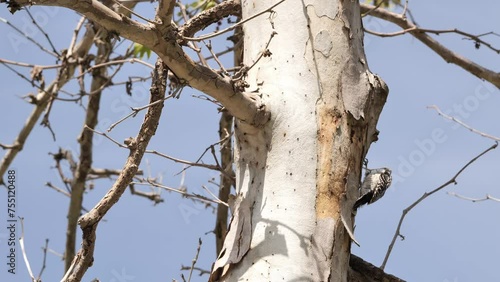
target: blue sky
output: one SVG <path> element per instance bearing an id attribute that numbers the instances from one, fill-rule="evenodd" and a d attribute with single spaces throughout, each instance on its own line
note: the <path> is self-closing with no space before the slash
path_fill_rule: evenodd
<path id="1" fill-rule="evenodd" d="M 377 265 L 381 264 L 402 211 L 425 192 L 434 189 L 448 180 L 469 160 L 494 143 L 490 140 L 476 135 L 441 118 L 426 106 L 435 105 L 478 129 L 494 135 L 500 135 L 498 124 L 500 99 L 499 90 L 452 64 L 448 64 L 420 42 L 408 35 L 392 38 L 365 37 L 365 46 L 370 69 L 381 76 L 389 86 L 390 94 L 379 123 L 379 141 L 373 144 L 368 156 L 370 167 L 386 166 L 392 168 L 395 178 L 394 184 L 383 199 L 371 206 L 362 208 L 358 213 L 355 234 L 362 247 L 352 246 L 352 252 Z M 406 239 L 397 242 L 385 270 L 409 281 L 498 281 L 497 266 L 500 258 L 499 223 L 500 203 L 491 201 L 473 203 L 450 196 L 445 192 L 453 192 L 472 197 L 484 197 L 487 193 L 500 197 L 496 174 L 500 172 L 499 151 L 495 150 L 477 161 L 459 177 L 457 185 L 451 185 L 427 199 L 408 214 L 401 230 Z M 197 266 L 208 269 L 215 256 L 213 235 L 214 215 L 211 210 L 176 195 L 163 192 L 165 203 L 156 206 L 127 192 L 99 226 L 94 266 L 87 272 L 84 280 L 119 281 L 125 277 L 131 281 L 163 281 L 180 280 L 180 265 L 189 265 L 196 252 L 198 238 L 202 238 L 203 244 Z M 49 247 L 57 252 L 63 252 L 68 198 L 44 186 L 47 181 L 62 186 L 53 167 L 54 163 L 48 152 L 56 152 L 59 147 L 78 153 L 77 139 L 85 113 L 79 105 L 56 103 L 50 120 L 58 138 L 54 143 L 48 129 L 37 126 L 25 147 L 12 166 L 18 173 L 18 215 L 25 218 L 25 242 L 31 265 L 36 274 L 40 270 L 42 255 L 41 248 L 49 237 Z M 217 109 L 213 104 L 191 96 L 199 94 L 188 88 L 179 100 L 170 100 L 166 104 L 159 130 L 149 147 L 183 159 L 194 160 L 211 144 L 217 142 Z M 458 28 L 471 33 L 479 34 L 491 31 L 498 33 L 500 2 L 491 0 L 464 3 L 455 1 L 410 1 L 410 7 L 418 23 L 425 28 L 443 29 Z M 0 66 L 2 102 L 0 106 L 0 142 L 10 144 L 33 108 L 18 97 L 35 91 L 16 75 Z M 127 107 L 147 104 L 149 83 L 134 86 L 134 96 L 124 95 L 124 87 L 118 87 L 104 95 L 101 110 L 101 131 L 128 113 Z M 67 48 L 73 30 L 79 18 L 67 10 L 55 8 L 33 8 L 32 12 L 48 32 L 58 30 L 51 37 L 57 49 Z M 54 64 L 54 60 L 29 43 L 22 40 L 5 24 L 0 24 L 0 32 L 5 38 L 0 44 L 1 58 L 39 64 Z M 497 71 L 500 61 L 498 54 L 486 48 L 475 49 L 473 43 L 456 35 L 447 34 L 436 37 L 442 44 L 484 66 Z M 182 166 L 147 154 L 141 168 L 152 177 L 161 176 L 165 185 L 178 188 Z M 95 167 L 119 169 L 128 153 L 105 140 L 99 139 L 95 151 Z M 216 189 L 209 182 L 217 173 L 199 169 L 189 169 L 184 183 L 190 191 L 202 193 L 201 184 Z M 21 12 L 12 17 L 2 5 L 0 16 L 9 20 L 41 42 L 45 36 L 33 29 L 26 14 Z M 64 263 L 55 255 L 49 253 L 43 281 L 58 281 L 61 277 Z M 143 115 L 120 125 L 111 133 L 119 141 L 135 135 Z M 92 208 L 111 186 L 111 181 L 99 180 L 92 191 L 86 194 L 84 206 Z M 0 281 L 28 281 L 26 268 L 19 253 L 16 279 L 6 273 L 4 262 L 0 264 Z M 364 19 L 366 29 L 390 32 L 398 30 L 396 26 L 374 19 Z M 146 76 L 151 70 L 141 66 L 134 65 L 125 69 L 121 78 L 131 75 Z M 6 233 L 4 228 L 0 233 L 0 252 L 4 258 Z M 483 38 L 500 48 L 500 36 Z M 140 11 L 151 16 L 152 9 L 143 4 Z M 44 72 L 46 81 L 51 81 L 54 73 Z M 5 193 L 1 193 L 0 202 L 6 204 Z M 192 281 L 207 281 L 196 276 Z M 5 221 L 5 214 L 2 210 L 0 220 Z"/>

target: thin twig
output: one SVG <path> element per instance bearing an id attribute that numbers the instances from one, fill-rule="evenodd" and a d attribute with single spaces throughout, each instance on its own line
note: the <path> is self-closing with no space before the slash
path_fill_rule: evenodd
<path id="1" fill-rule="evenodd" d="M 495 141 L 500 141 L 500 137 L 493 136 L 489 134 L 480 131 L 468 125 L 454 117 L 444 114 L 436 105 L 432 105 L 427 107 L 427 108 L 432 109 L 434 109 L 438 114 L 439 115 L 445 118 L 453 121 L 472 132 L 477 134 L 483 137 L 491 139 Z"/>
<path id="2" fill-rule="evenodd" d="M 407 14 L 408 8 L 409 0 L 406 0 L 405 3 L 403 10 L 401 14 L 403 17 L 406 17 L 406 12 Z"/>
<path id="3" fill-rule="evenodd" d="M 7 20 L 3 18 L 0 17 L 0 21 L 4 22 L 5 23 L 15 30 L 17 32 L 23 36 L 37 46 L 43 51 L 57 58 L 59 57 L 58 54 L 53 52 L 49 50 L 44 47 L 30 36 L 15 26 Z"/>
<path id="4" fill-rule="evenodd" d="M 491 200 L 498 202 L 500 202 L 500 198 L 495 198 L 488 194 L 483 198 L 474 198 L 468 197 L 452 192 L 448 192 L 447 194 L 461 199 L 466 200 L 473 202 L 480 202 L 484 201 Z"/>
<path id="5" fill-rule="evenodd" d="M 185 189 L 181 188 L 174 188 L 163 185 L 155 182 L 148 179 L 143 179 L 142 182 L 131 182 L 131 184 L 140 185 L 150 185 L 154 187 L 160 188 L 168 191 L 177 193 L 187 198 L 194 199 L 204 203 L 210 203 L 221 204 L 227 206 L 228 206 L 228 204 L 224 202 L 223 202 L 216 197 L 213 199 L 197 194 L 192 193 L 188 193 Z"/>
<path id="6" fill-rule="evenodd" d="M 226 28 L 219 31 L 197 37 L 182 37 L 183 40 L 196 41 L 200 41 L 215 37 L 219 35 L 230 31 L 233 30 L 247 22 L 267 12 L 271 12 L 273 8 L 274 8 L 282 3 L 287 0 L 282 0 L 268 8 L 262 11 L 255 14 L 250 17 L 239 22 L 231 26 Z"/>
<path id="7" fill-rule="evenodd" d="M 482 156 L 494 149 L 499 145 L 496 143 L 472 159 L 464 166 L 449 180 L 440 186 L 429 192 L 425 192 L 421 197 L 405 209 L 403 211 L 396 230 L 389 246 L 383 262 L 380 268 L 383 270 L 385 267 L 394 246 L 397 238 L 400 237 L 404 238 L 400 231 L 403 222 L 407 214 L 416 206 L 425 199 L 435 193 L 439 191 L 447 186 L 451 184 L 457 184 L 456 178 L 470 165 Z"/>
<path id="8" fill-rule="evenodd" d="M 204 269 L 203 269 L 199 267 L 194 267 L 193 269 L 197 271 L 199 271 L 199 276 L 201 276 L 207 274 L 209 275 L 211 272 L 211 271 Z M 190 270 L 191 268 L 191 266 L 181 266 L 181 270 Z"/>
<path id="9" fill-rule="evenodd" d="M 380 1 L 377 5 L 373 7 L 365 13 L 361 15 L 361 17 L 365 17 L 371 14 L 371 12 L 372 12 L 380 7 L 384 2 L 385 1 Z"/>
<path id="10" fill-rule="evenodd" d="M 24 9 L 32 21 L 32 23 L 36 26 L 39 31 L 43 33 L 48 42 L 52 48 L 53 52 L 59 56 L 61 55 L 57 52 L 57 51 L 51 40 L 49 36 L 43 29 L 36 21 L 31 14 L 29 10 L 29 8 L 25 8 L 27 9 Z"/>
<path id="11" fill-rule="evenodd" d="M 127 139 L 127 143 L 130 153 L 124 165 L 122 172 L 113 186 L 108 192 L 90 212 L 82 216 L 79 220 L 79 224 L 82 230 L 82 239 L 81 248 L 75 256 L 62 281 L 67 282 L 74 282 L 81 281 L 83 276 L 94 261 L 94 254 L 96 239 L 96 232 L 98 225 L 107 213 L 118 201 L 135 176 L 144 155 L 144 151 L 157 130 L 163 107 L 163 103 L 159 103 L 149 108 L 145 116 L 141 127 L 136 137 Z M 166 81 L 168 69 L 161 59 L 157 59 L 156 65 L 150 90 L 151 95 L 150 102 L 161 100 L 165 97 L 166 85 Z"/>
<path id="12" fill-rule="evenodd" d="M 220 203 L 226 206 L 227 208 L 228 204 L 227 203 L 223 201 L 214 194 L 204 185 L 202 185 L 202 188 L 205 190 L 214 198 Z"/>
<path id="13" fill-rule="evenodd" d="M 228 75 L 228 73 L 227 71 L 221 62 L 218 58 L 217 56 L 213 51 L 211 42 L 210 39 L 208 43 L 207 43 L 204 41 L 202 41 L 205 45 L 209 51 L 216 62 L 219 66 L 221 70 L 224 75 Z M 206 64 L 206 61 L 205 62 Z"/>
<path id="14" fill-rule="evenodd" d="M 135 117 L 139 112 L 152 106 L 156 104 L 161 103 L 164 101 L 173 97 L 175 97 L 175 94 L 177 94 L 177 92 L 181 90 L 181 88 L 177 88 L 174 92 L 174 94 L 169 95 L 165 97 L 161 100 L 156 101 L 152 103 L 141 107 L 135 108 L 131 108 L 132 112 L 127 115 L 111 125 L 107 130 L 109 133 L 115 127 L 122 122 L 132 116 Z"/>
<path id="15" fill-rule="evenodd" d="M 38 276 L 38 280 L 41 281 L 41 277 L 46 267 L 46 259 L 48 250 L 48 246 L 49 240 L 47 237 L 45 244 L 45 247 L 42 248 L 43 252 L 43 256 L 42 267 L 40 271 Z"/>
<path id="16" fill-rule="evenodd" d="M 20 248 L 21 248 L 23 256 L 24 261 L 26 265 L 27 269 L 32 281 L 35 282 L 36 282 L 39 280 L 34 277 L 29 261 L 26 251 L 24 243 L 24 219 L 23 217 L 19 217 L 21 228 L 21 235 L 19 239 Z"/>
<path id="17" fill-rule="evenodd" d="M 113 2 L 128 12 L 149 23 L 155 25 L 153 24 L 157 24 L 155 22 L 143 17 L 139 14 L 134 12 L 134 11 L 123 5 L 120 1 L 114 0 L 111 1 Z"/>
<path id="18" fill-rule="evenodd" d="M 71 197 L 71 194 L 63 190 L 62 189 L 55 186 L 50 182 L 46 182 L 45 186 L 46 186 L 53 189 L 58 192 L 68 197 Z"/>
<path id="19" fill-rule="evenodd" d="M 146 153 L 154 154 L 173 161 L 179 163 L 184 164 L 189 166 L 184 169 L 180 172 L 179 173 L 190 167 L 201 167 L 213 170 L 219 171 L 222 169 L 221 168 L 215 165 L 201 163 L 184 160 L 172 157 L 154 150 L 146 150 L 145 154 Z"/>
<path id="20" fill-rule="evenodd" d="M 0 58 L 0 63 L 2 63 L 19 66 L 24 67 L 29 67 L 31 68 L 36 67 L 42 70 L 59 68 L 63 65 L 50 65 L 44 66 L 31 64 L 20 62 L 18 62 Z"/>
<path id="21" fill-rule="evenodd" d="M 196 263 L 198 259 L 201 248 L 202 242 L 201 238 L 199 238 L 199 240 L 196 255 L 194 259 L 193 258 L 192 263 L 188 278 L 188 282 L 192 281 L 191 280 L 192 274 Z"/>
<path id="22" fill-rule="evenodd" d="M 446 62 L 456 64 L 470 73 L 480 78 L 488 81 L 499 88 L 500 88 L 500 76 L 498 72 L 490 70 L 450 50 L 428 34 L 417 30 L 413 30 L 409 32 L 417 39 L 426 45 L 445 60 Z M 407 30 L 417 27 L 417 24 L 408 20 L 407 18 L 395 13 L 393 13 L 384 9 L 376 9 L 371 12 L 372 16 L 391 22 L 401 27 L 402 29 Z M 365 4 L 360 4 L 361 12 L 367 12 L 372 10 L 374 6 Z"/>
<path id="23" fill-rule="evenodd" d="M 109 136 L 105 133 L 98 131 L 88 127 L 85 127 L 85 129 L 90 130 L 92 130 L 95 134 L 100 135 L 106 138 L 117 145 L 122 148 L 129 148 L 126 145 L 122 144 L 119 142 L 115 140 Z"/>
<path id="24" fill-rule="evenodd" d="M 150 200 L 154 202 L 154 205 L 164 202 L 164 199 L 162 199 L 160 193 L 154 192 L 156 191 L 150 192 L 151 193 L 136 190 L 135 187 L 133 183 L 132 182 L 129 186 L 130 190 L 132 195 L 136 195 Z"/>
<path id="25" fill-rule="evenodd" d="M 201 53 L 201 49 L 199 47 L 196 42 L 188 42 L 188 46 L 195 51 L 200 61 L 203 65 L 208 66 L 208 64 L 207 62 Z M 187 14 L 185 5 L 179 2 L 176 2 L 176 5 L 180 8 L 183 18 L 185 22 L 188 22 L 189 19 Z"/>
<path id="26" fill-rule="evenodd" d="M 68 52 L 73 53 L 73 49 L 75 46 L 76 42 L 79 32 L 80 31 L 82 26 L 86 19 L 84 16 L 82 16 L 76 26 L 73 32 L 74 33 L 69 46 L 68 51 Z"/>

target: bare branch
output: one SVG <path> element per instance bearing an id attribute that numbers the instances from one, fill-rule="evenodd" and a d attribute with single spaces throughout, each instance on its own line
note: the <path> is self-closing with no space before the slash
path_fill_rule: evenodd
<path id="1" fill-rule="evenodd" d="M 240 16 L 241 12 L 241 4 L 239 0 L 231 0 L 225 1 L 215 6 L 198 14 L 192 18 L 183 25 L 180 30 L 180 38 L 189 38 L 193 36 L 197 32 L 203 29 L 225 17 L 231 16 Z"/>
<path id="2" fill-rule="evenodd" d="M 209 275 L 211 272 L 208 270 L 206 270 L 198 267 L 194 267 L 193 269 L 199 272 L 199 276 L 206 275 L 204 274 Z M 181 266 L 181 270 L 190 270 L 191 268 L 191 266 Z"/>
<path id="3" fill-rule="evenodd" d="M 53 189 L 58 192 L 68 197 L 69 198 L 71 198 L 71 194 L 65 191 L 58 187 L 57 187 L 50 182 L 46 182 L 45 186 L 46 186 Z"/>
<path id="4" fill-rule="evenodd" d="M 393 248 L 397 238 L 402 237 L 404 238 L 400 231 L 403 222 L 407 214 L 417 205 L 428 197 L 446 187 L 451 184 L 457 184 L 456 178 L 470 165 L 482 156 L 492 150 L 497 148 L 498 143 L 496 143 L 472 159 L 465 165 L 449 180 L 440 186 L 429 192 L 425 192 L 421 197 L 405 209 L 403 211 L 396 230 L 391 242 L 389 246 L 383 262 L 380 268 L 383 270 L 385 267 Z"/>
<path id="5" fill-rule="evenodd" d="M 156 192 L 149 192 L 137 191 L 135 188 L 134 182 L 129 185 L 130 190 L 132 195 L 136 195 L 150 200 L 154 202 L 155 206 L 156 205 L 165 201 L 162 199 L 160 194 Z"/>
<path id="6" fill-rule="evenodd" d="M 72 54 L 76 43 L 77 38 L 82 26 L 86 19 L 86 18 L 82 16 L 79 21 L 73 32 L 74 33 L 69 45 L 68 52 Z"/>
<path id="7" fill-rule="evenodd" d="M 32 22 L 37 28 L 45 37 L 50 45 L 52 49 L 53 53 L 57 54 L 58 58 L 60 55 L 53 44 L 49 36 L 43 29 L 36 21 L 31 14 L 29 10 L 30 9 L 25 9 L 25 10 Z"/>
<path id="8" fill-rule="evenodd" d="M 174 91 L 174 94 L 164 97 L 162 101 L 155 101 L 155 102 L 141 107 L 135 108 L 131 108 L 132 112 L 127 115 L 111 125 L 107 130 L 109 132 L 115 127 L 122 122 L 132 116 L 135 117 L 139 112 L 152 106 L 158 103 L 160 103 L 168 99 L 175 97 L 176 94 L 180 91 L 181 91 L 181 88 L 179 88 Z"/>
<path id="9" fill-rule="evenodd" d="M 434 109 L 438 114 L 439 115 L 445 118 L 453 121 L 472 132 L 484 137 L 491 139 L 498 142 L 500 141 L 500 138 L 482 132 L 466 124 L 459 120 L 454 117 L 444 114 L 436 105 L 432 105 L 427 107 L 427 108 L 432 109 Z"/>
<path id="10" fill-rule="evenodd" d="M 415 26 L 404 30 L 388 33 L 377 32 L 369 30 L 365 30 L 367 33 L 381 37 L 390 37 L 399 36 L 408 33 L 415 32 L 428 33 L 432 33 L 438 35 L 448 33 L 454 33 L 466 36 L 464 39 L 473 40 L 477 49 L 482 45 L 483 45 L 495 52 L 500 54 L 500 49 L 494 47 L 489 43 L 479 38 L 482 36 L 490 34 L 496 34 L 491 32 L 479 35 L 475 35 L 461 31 L 457 29 L 441 30 L 425 29 Z"/>
<path id="11" fill-rule="evenodd" d="M 162 102 L 149 108 L 145 116 L 144 121 L 136 138 L 130 138 L 126 143 L 130 151 L 129 155 L 122 171 L 114 185 L 95 207 L 88 213 L 81 217 L 79 221 L 83 234 L 82 237 L 82 246 L 62 280 L 63 281 L 73 282 L 80 281 L 87 270 L 92 264 L 94 259 L 93 256 L 96 239 L 96 232 L 98 224 L 107 213 L 118 201 L 137 172 L 146 148 L 157 129 L 163 106 Z M 158 59 L 152 81 L 151 94 L 151 103 L 161 99 L 165 96 L 166 86 L 167 69 L 160 59 Z"/>
<path id="12" fill-rule="evenodd" d="M 166 190 L 167 191 L 176 193 L 180 194 L 184 197 L 191 199 L 197 200 L 204 203 L 212 203 L 225 205 L 227 208 L 228 204 L 227 203 L 222 201 L 213 195 L 213 193 L 209 194 L 215 198 L 211 199 L 202 195 L 192 193 L 188 193 L 185 188 L 182 187 L 178 188 L 174 188 L 163 185 L 155 182 L 148 179 L 143 179 L 142 182 L 133 182 L 130 184 L 141 185 L 148 185 Z"/>
<path id="13" fill-rule="evenodd" d="M 47 106 L 50 98 L 56 93 L 69 81 L 70 77 L 74 74 L 75 68 L 72 64 L 66 64 L 60 72 L 57 78 L 47 87 L 39 91 L 37 96 L 33 98 L 33 103 L 35 106 L 32 112 L 28 118 L 13 144 L 13 147 L 8 151 L 6 153 L 0 163 L 0 183 L 2 178 L 2 177 L 16 156 L 22 149 L 27 139 L 35 125 Z M 90 27 L 85 34 L 85 35 L 75 49 L 75 52 L 78 57 L 84 57 L 88 52 L 93 41 L 94 33 Z"/>
<path id="14" fill-rule="evenodd" d="M 197 167 L 201 167 L 213 170 L 220 171 L 220 167 L 219 167 L 215 165 L 201 163 L 188 161 L 172 157 L 165 154 L 159 152 L 155 150 L 146 150 L 146 153 L 154 154 L 160 156 L 178 163 L 185 164 L 189 166 Z"/>
<path id="15" fill-rule="evenodd" d="M 473 202 L 480 202 L 490 200 L 498 202 L 500 202 L 500 198 L 496 198 L 488 194 L 483 198 L 474 198 L 463 196 L 453 192 L 448 192 L 447 194 L 454 196 L 461 199 L 466 200 Z"/>
<path id="16" fill-rule="evenodd" d="M 89 172 L 89 176 L 90 175 L 98 177 L 109 177 L 113 175 L 119 175 L 121 172 L 121 170 L 103 169 L 91 168 Z M 137 175 L 142 175 L 144 174 L 142 170 L 138 170 L 136 174 Z"/>
<path id="17" fill-rule="evenodd" d="M 477 77 L 488 81 L 500 89 L 500 73 L 488 69 L 467 59 L 445 47 L 436 40 L 424 32 L 420 31 L 416 25 L 408 20 L 406 17 L 383 9 L 373 9 L 375 6 L 364 4 L 360 4 L 361 10 L 364 13 L 370 11 L 372 16 L 386 20 L 395 24 L 406 30 L 416 38 L 426 45 L 443 58 L 446 62 L 456 64 Z"/>
<path id="18" fill-rule="evenodd" d="M 203 56 L 201 52 L 201 48 L 199 48 L 196 42 L 187 42 L 187 46 L 188 46 L 196 52 L 200 62 L 205 66 L 208 66 L 208 64 Z M 185 22 L 188 22 L 189 20 L 186 10 L 186 6 L 179 2 L 176 2 L 176 4 L 180 9 Z"/>
<path id="19" fill-rule="evenodd" d="M 46 267 L 46 259 L 48 251 L 48 249 L 49 239 L 46 239 L 45 244 L 46 245 L 42 248 L 43 252 L 43 257 L 42 266 L 39 273 L 38 277 L 38 281 L 39 279 L 41 282 L 41 277 Z"/>
<path id="20" fill-rule="evenodd" d="M 197 250 L 195 257 L 192 261 L 192 263 L 189 274 L 188 278 L 188 282 L 192 281 L 191 280 L 193 271 L 196 263 L 198 259 L 201 248 L 202 242 L 201 238 L 199 238 L 199 240 Z"/>
<path id="21" fill-rule="evenodd" d="M 181 37 L 185 40 L 194 41 L 200 41 L 212 38 L 224 33 L 231 31 L 242 25 L 247 22 L 259 16 L 268 12 L 272 12 L 272 9 L 284 2 L 286 0 L 281 0 L 268 8 L 249 17 L 231 26 L 226 28 L 219 31 L 197 37 Z"/>
<path id="22" fill-rule="evenodd" d="M 68 270 L 71 265 L 75 252 L 78 219 L 80 216 L 83 205 L 83 199 L 87 178 L 93 162 L 93 142 L 94 132 L 86 128 L 94 129 L 98 122 L 98 116 L 102 91 L 105 85 L 107 85 L 109 80 L 107 77 L 105 66 L 92 71 L 92 80 L 90 90 L 93 94 L 89 96 L 84 125 L 78 139 L 80 146 L 80 155 L 79 160 L 71 185 L 71 197 L 67 216 L 68 222 L 66 233 L 65 262 L 65 270 Z M 96 61 L 97 65 L 108 61 L 112 50 L 112 44 L 107 32 L 101 30 L 98 34 L 96 42 L 97 52 Z"/>
<path id="23" fill-rule="evenodd" d="M 127 146 L 119 142 L 112 138 L 108 135 L 106 133 L 100 132 L 96 130 L 86 127 L 87 130 L 91 130 L 92 131 L 96 134 L 102 136 L 106 138 L 118 146 L 122 148 L 128 148 Z M 125 142 L 127 141 L 126 139 Z"/>
<path id="24" fill-rule="evenodd" d="M 39 280 L 34 277 L 29 261 L 26 251 L 24 243 L 24 218 L 20 217 L 19 217 L 21 228 L 21 235 L 19 239 L 19 243 L 23 256 L 24 261 L 26 265 L 27 269 L 32 281 L 35 282 L 39 282 Z"/>
<path id="25" fill-rule="evenodd" d="M 123 10 L 127 12 L 127 16 L 133 15 L 149 23 L 154 24 L 156 23 L 152 21 L 151 21 L 148 19 L 141 16 L 140 14 L 136 13 L 131 9 L 121 3 L 119 2 L 121 1 L 114 0 L 110 0 Z M 120 13 L 119 11 L 116 12 Z M 117 10 L 116 8 L 115 10 Z"/>
<path id="26" fill-rule="evenodd" d="M 0 58 L 0 63 L 8 64 L 13 65 L 24 67 L 29 67 L 33 68 L 36 67 L 43 70 L 48 69 L 52 69 L 59 68 L 62 66 L 60 65 L 50 65 L 44 66 L 31 64 L 20 62 L 18 62 Z"/>
<path id="27" fill-rule="evenodd" d="M 160 31 L 162 28 L 160 27 L 167 27 L 171 25 L 172 17 L 176 1 L 174 0 L 159 0 L 159 4 L 156 13 L 155 19 L 156 23 L 155 24 L 159 27 Z"/>
<path id="28" fill-rule="evenodd" d="M 258 93 L 253 93 L 237 91 L 229 77 L 222 77 L 215 71 L 208 67 L 196 64 L 183 50 L 177 41 L 178 33 L 175 27 L 170 26 L 164 31 L 152 25 L 145 25 L 137 22 L 124 15 L 115 12 L 98 1 L 44 0 L 36 1 L 37 5 L 61 6 L 77 11 L 108 30 L 115 32 L 119 35 L 150 48 L 167 64 L 169 69 L 179 78 L 191 86 L 213 97 L 225 106 L 232 115 L 253 126 L 260 127 L 267 123 L 270 118 L 270 113 L 262 102 Z M 23 6 L 35 4 L 32 0 L 20 0 L 15 3 Z"/>
<path id="29" fill-rule="evenodd" d="M 15 30 L 17 32 L 23 36 L 28 40 L 37 46 L 43 51 L 51 55 L 52 56 L 57 58 L 58 56 L 58 54 L 53 52 L 49 50 L 44 47 L 30 36 L 22 31 L 7 20 L 3 18 L 0 17 L 0 21 L 4 22 L 5 23 Z"/>

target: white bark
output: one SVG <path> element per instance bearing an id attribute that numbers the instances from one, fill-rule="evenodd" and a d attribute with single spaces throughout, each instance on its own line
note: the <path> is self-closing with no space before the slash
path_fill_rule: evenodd
<path id="1" fill-rule="evenodd" d="M 247 82 L 251 85 L 249 90 L 262 94 L 262 100 L 271 113 L 271 120 L 264 129 L 257 129 L 240 122 L 236 123 L 237 198 L 235 204 L 235 212 L 224 247 L 215 265 L 212 280 L 231 281 L 347 281 L 350 241 L 341 219 L 341 213 L 347 225 L 352 228 L 352 204 L 357 195 L 362 160 L 375 136 L 375 126 L 385 95 L 374 104 L 376 89 L 381 89 L 379 80 L 367 71 L 362 43 L 362 30 L 357 1 L 308 0 L 304 1 L 285 1 L 274 9 L 275 13 L 261 16 L 244 25 L 245 65 L 252 65 L 264 51 L 272 33 L 277 31 L 268 48 L 272 54 L 262 58 L 249 72 Z M 278 1 L 242 1 L 243 20 L 265 9 Z M 375 110 L 370 109 L 370 103 L 375 106 Z"/>

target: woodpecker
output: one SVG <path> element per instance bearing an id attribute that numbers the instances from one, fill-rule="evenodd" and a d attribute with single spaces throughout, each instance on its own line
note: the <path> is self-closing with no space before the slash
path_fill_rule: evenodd
<path id="1" fill-rule="evenodd" d="M 357 200 L 354 205 L 354 210 L 365 204 L 369 204 L 373 203 L 381 198 L 384 194 L 387 189 L 390 185 L 392 180 L 391 174 L 391 170 L 387 168 L 379 168 L 377 169 L 366 169 L 366 174 L 360 189 L 361 195 Z"/>

